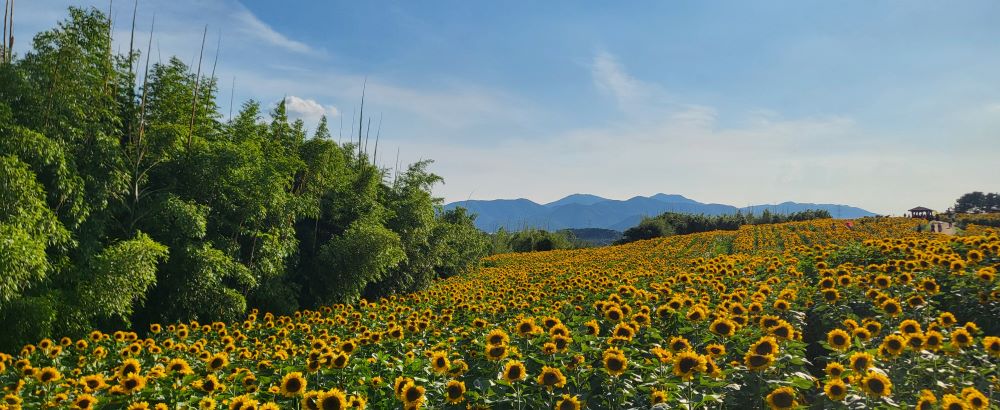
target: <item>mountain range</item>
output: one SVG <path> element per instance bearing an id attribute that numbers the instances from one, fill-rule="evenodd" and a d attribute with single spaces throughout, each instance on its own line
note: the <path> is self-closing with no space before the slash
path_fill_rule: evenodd
<path id="1" fill-rule="evenodd" d="M 766 209 L 773 213 L 785 214 L 812 209 L 827 210 L 833 217 L 849 219 L 876 215 L 866 210 L 848 205 L 787 202 L 776 204 L 755 205 L 741 208 L 724 204 L 698 202 L 680 195 L 659 193 L 648 197 L 638 196 L 625 200 L 615 200 L 589 194 L 573 194 L 549 203 L 541 204 L 525 199 L 468 200 L 445 204 L 445 210 L 461 206 L 478 215 L 476 222 L 477 227 L 488 232 L 494 232 L 501 227 L 507 230 L 521 230 L 527 228 L 538 228 L 550 230 L 588 228 L 599 228 L 623 231 L 638 224 L 645 217 L 651 217 L 667 212 L 713 215 L 732 214 L 738 212 L 759 214 Z"/>

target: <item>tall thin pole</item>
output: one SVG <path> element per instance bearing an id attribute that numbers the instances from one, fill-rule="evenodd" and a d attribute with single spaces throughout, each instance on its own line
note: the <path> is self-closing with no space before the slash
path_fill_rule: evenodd
<path id="1" fill-rule="evenodd" d="M 230 123 L 232 120 L 232 114 L 234 102 L 235 82 L 235 77 L 234 75 L 232 79 L 231 91 L 230 102 L 229 113 L 229 117 Z"/>
<path id="2" fill-rule="evenodd" d="M 138 0 L 135 0 L 131 25 L 131 30 L 129 48 L 129 64 L 128 69 L 130 74 L 134 73 L 133 72 L 133 64 L 132 60 L 134 51 L 133 47 L 135 35 L 135 27 L 137 12 Z"/>
<path id="3" fill-rule="evenodd" d="M 195 116 L 198 99 L 198 94 L 200 82 L 200 74 L 203 54 L 205 41 L 207 34 L 207 25 L 206 25 L 203 32 L 203 36 L 200 53 L 199 54 L 198 67 L 197 69 L 195 86 L 193 91 L 192 106 L 189 128 L 189 134 L 187 140 L 187 146 L 188 156 L 190 153 L 191 145 L 195 120 Z"/>
<path id="4" fill-rule="evenodd" d="M 8 36 L 7 37 L 7 32 L 8 12 L 10 0 L 5 0 L 4 8 L 3 27 L 3 36 L 1 41 L 0 39 L 0 62 L 7 62 L 6 54 L 7 55 L 6 45 Z"/>
<path id="5" fill-rule="evenodd" d="M 362 139 L 363 116 L 364 100 L 365 96 L 367 79 L 366 77 L 363 86 L 363 88 L 359 118 L 358 135 L 358 153 L 359 163 L 361 156 L 362 148 L 362 144 L 361 137 Z"/>

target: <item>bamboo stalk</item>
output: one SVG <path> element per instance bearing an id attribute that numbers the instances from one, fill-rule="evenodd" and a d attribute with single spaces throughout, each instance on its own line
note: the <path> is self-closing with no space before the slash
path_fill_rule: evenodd
<path id="1" fill-rule="evenodd" d="M 363 89 L 361 101 L 360 113 L 358 119 L 359 119 L 358 134 L 358 151 L 359 167 L 362 149 L 362 140 L 361 142 L 362 135 L 363 115 L 364 101 L 366 89 L 367 78 L 366 76 L 363 85 Z"/>
<path id="2" fill-rule="evenodd" d="M 193 92 L 191 116 L 189 126 L 189 132 L 186 147 L 189 157 L 190 155 L 191 143 L 192 141 L 196 110 L 198 101 L 198 93 L 201 79 L 200 74 L 205 41 L 207 34 L 207 25 L 206 25 L 203 32 L 203 36 L 199 58 L 195 84 Z"/>
<path id="3" fill-rule="evenodd" d="M 4 8 L 3 27 L 3 36 L 1 41 L 0 39 L 0 62 L 7 62 L 7 51 L 6 47 L 7 39 L 7 32 L 8 12 L 10 0 L 5 0 Z"/>

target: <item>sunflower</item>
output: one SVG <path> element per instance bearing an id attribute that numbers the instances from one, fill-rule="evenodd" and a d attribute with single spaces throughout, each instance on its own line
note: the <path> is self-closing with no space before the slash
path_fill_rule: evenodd
<path id="1" fill-rule="evenodd" d="M 851 345 L 851 336 L 845 331 L 841 329 L 834 329 L 827 333 L 827 342 L 831 349 L 842 351 L 846 351 Z"/>
<path id="2" fill-rule="evenodd" d="M 89 410 L 94 408 L 98 402 L 97 398 L 89 394 L 79 395 L 73 402 L 72 405 L 74 409 L 83 410 Z"/>
<path id="3" fill-rule="evenodd" d="M 970 408 L 963 399 L 955 395 L 951 394 L 947 394 L 942 397 L 941 408 L 943 410 L 967 410 Z"/>
<path id="4" fill-rule="evenodd" d="M 486 358 L 492 361 L 498 361 L 504 359 L 508 354 L 508 347 L 505 345 L 488 345 L 485 349 Z"/>
<path id="5" fill-rule="evenodd" d="M 464 395 L 466 391 L 465 383 L 457 380 L 450 380 L 445 387 L 446 399 L 448 403 L 453 404 L 461 403 L 464 399 Z"/>
<path id="6" fill-rule="evenodd" d="M 880 351 L 887 353 L 892 356 L 896 356 L 900 355 L 906 346 L 906 339 L 899 335 L 894 334 L 886 337 L 881 344 Z"/>
<path id="7" fill-rule="evenodd" d="M 652 405 L 661 404 L 666 404 L 669 400 L 669 396 L 666 391 L 658 390 L 653 390 L 650 396 L 650 400 Z"/>
<path id="8" fill-rule="evenodd" d="M 902 307 L 900 303 L 896 300 L 890 298 L 883 302 L 881 306 L 885 313 L 892 317 L 898 316 L 902 311 Z"/>
<path id="9" fill-rule="evenodd" d="M 844 373 L 845 369 L 843 365 L 839 363 L 835 362 L 829 362 L 825 368 L 825 372 L 831 377 L 838 378 Z"/>
<path id="10" fill-rule="evenodd" d="M 80 379 L 80 383 L 86 393 L 94 392 L 102 389 L 107 386 L 105 380 L 104 376 L 101 374 L 87 375 Z"/>
<path id="11" fill-rule="evenodd" d="M 771 336 L 763 336 L 756 342 L 752 345 L 749 350 L 759 355 L 776 355 L 778 352 L 779 346 L 776 339 Z"/>
<path id="12" fill-rule="evenodd" d="M 636 330 L 629 324 L 625 322 L 621 322 L 612 330 L 612 337 L 613 341 L 631 341 L 635 334 Z"/>
<path id="13" fill-rule="evenodd" d="M 209 372 L 213 372 L 221 369 L 229 365 L 229 359 L 227 354 L 220 352 L 210 357 L 206 362 L 206 368 Z"/>
<path id="14" fill-rule="evenodd" d="M 942 312 L 938 317 L 936 321 L 942 326 L 947 328 L 952 326 L 956 324 L 957 320 L 953 314 L 949 312 Z"/>
<path id="15" fill-rule="evenodd" d="M 225 387 L 218 379 L 215 375 L 210 374 L 200 381 L 198 387 L 202 390 L 208 393 L 216 392 L 224 389 Z"/>
<path id="16" fill-rule="evenodd" d="M 526 336 L 537 332 L 537 327 L 535 324 L 533 319 L 529 318 L 522 318 L 515 327 L 516 333 L 521 336 Z"/>
<path id="17" fill-rule="evenodd" d="M 709 329 L 711 332 L 722 337 L 730 337 L 734 335 L 736 328 L 736 324 L 731 320 L 724 318 L 717 318 L 710 324 Z"/>
<path id="18" fill-rule="evenodd" d="M 307 385 L 307 381 L 303 376 L 301 372 L 292 372 L 285 375 L 282 379 L 280 385 L 280 393 L 286 397 L 293 397 L 301 395 L 306 389 Z"/>
<path id="19" fill-rule="evenodd" d="M 890 380 L 884 375 L 880 373 L 872 371 L 869 371 L 866 376 L 861 379 L 861 389 L 870 396 L 879 397 L 889 396 L 891 394 L 892 384 Z"/>
<path id="20" fill-rule="evenodd" d="M 320 393 L 315 400 L 318 408 L 322 410 L 339 410 L 348 408 L 349 406 L 345 393 L 338 389 L 333 389 Z"/>
<path id="21" fill-rule="evenodd" d="M 775 358 L 773 355 L 762 355 L 751 352 L 747 352 L 747 353 L 744 357 L 744 364 L 747 366 L 748 370 L 756 371 L 763 370 L 767 369 L 773 362 Z"/>
<path id="22" fill-rule="evenodd" d="M 790 387 L 784 386 L 786 387 L 780 387 L 774 390 L 766 396 L 766 402 L 772 410 L 779 410 L 792 409 L 798 405 L 797 398 L 797 393 Z"/>
<path id="23" fill-rule="evenodd" d="M 707 354 L 713 357 L 720 357 L 726 355 L 726 349 L 724 345 L 720 344 L 710 344 L 705 347 Z"/>
<path id="24" fill-rule="evenodd" d="M 673 373 L 677 376 L 685 380 L 691 380 L 697 372 L 706 372 L 706 359 L 702 356 L 690 351 L 685 351 L 676 355 L 674 359 Z"/>
<path id="25" fill-rule="evenodd" d="M 256 410 L 259 402 L 248 395 L 242 395 L 232 399 L 230 402 L 229 407 L 230 410 Z"/>
<path id="26" fill-rule="evenodd" d="M 203 410 L 215 409 L 217 405 L 216 401 L 210 397 L 206 397 L 201 399 L 198 403 L 198 407 Z"/>
<path id="27" fill-rule="evenodd" d="M 135 373 L 137 374 L 141 372 L 141 366 L 139 362 L 135 359 L 128 359 L 123 362 L 117 374 L 120 379 L 125 378 L 128 374 Z"/>
<path id="28" fill-rule="evenodd" d="M 515 360 L 511 360 L 506 363 L 503 371 L 502 378 L 509 383 L 511 383 L 522 380 L 526 377 L 526 369 L 523 363 L 519 361 Z"/>
<path id="29" fill-rule="evenodd" d="M 141 390 L 145 387 L 146 383 L 146 378 L 142 376 L 135 373 L 131 373 L 121 380 L 118 387 L 120 388 L 122 393 L 127 394 L 131 394 Z"/>
<path id="30" fill-rule="evenodd" d="M 989 406 L 989 401 L 986 396 L 974 387 L 966 387 L 961 390 L 961 396 L 972 409 L 987 409 Z"/>
<path id="31" fill-rule="evenodd" d="M 672 337 L 669 342 L 669 347 L 673 352 L 677 352 L 688 351 L 692 349 L 690 342 L 686 338 L 679 336 L 675 337 Z"/>
<path id="32" fill-rule="evenodd" d="M 448 358 L 448 353 L 440 351 L 436 351 L 431 354 L 430 362 L 432 369 L 435 373 L 441 374 L 445 373 L 449 370 L 450 366 L 450 362 Z"/>
<path id="33" fill-rule="evenodd" d="M 1000 357 L 1000 337 L 992 336 L 987 336 L 982 341 L 984 349 L 990 356 L 996 357 Z"/>
<path id="34" fill-rule="evenodd" d="M 619 348 L 612 347 L 604 352 L 603 357 L 604 368 L 610 375 L 615 376 L 621 375 L 627 369 L 628 361 L 623 352 Z"/>
<path id="35" fill-rule="evenodd" d="M 550 391 L 555 387 L 560 388 L 564 387 L 566 383 L 566 378 L 559 369 L 547 366 L 543 366 L 542 370 L 537 379 L 537 383 L 543 386 Z"/>
<path id="36" fill-rule="evenodd" d="M 421 386 L 416 385 L 414 381 L 410 381 L 402 388 L 402 400 L 407 407 L 413 406 L 420 407 L 424 400 L 425 388 Z"/>
<path id="37" fill-rule="evenodd" d="M 921 325 L 916 320 L 908 319 L 901 322 L 899 326 L 899 329 L 902 334 L 906 335 L 914 333 L 918 333 L 922 332 Z"/>
<path id="38" fill-rule="evenodd" d="M 825 383 L 824 388 L 824 392 L 829 399 L 833 401 L 839 401 L 843 400 L 846 396 L 847 392 L 847 386 L 844 381 L 839 378 L 835 378 L 830 380 Z"/>
<path id="39" fill-rule="evenodd" d="M 187 361 L 181 358 L 174 358 L 168 362 L 166 367 L 166 371 L 170 373 L 175 373 L 179 375 L 188 375 L 194 373 Z"/>
<path id="40" fill-rule="evenodd" d="M 555 408 L 557 410 L 579 410 L 582 404 L 581 403 L 577 396 L 575 396 L 568 394 L 564 394 L 560 400 L 556 403 Z"/>
<path id="41" fill-rule="evenodd" d="M 964 328 L 959 328 L 952 332 L 951 337 L 951 341 L 954 346 L 959 347 L 968 347 L 973 343 L 973 339 L 968 330 Z"/>
<path id="42" fill-rule="evenodd" d="M 45 367 L 40 370 L 36 375 L 38 380 L 43 383 L 49 383 L 57 381 L 61 379 L 62 375 L 58 370 L 53 367 Z"/>
<path id="43" fill-rule="evenodd" d="M 787 322 L 781 319 L 777 325 L 769 329 L 770 333 L 775 336 L 780 340 L 788 340 L 793 338 L 795 334 L 794 328 Z"/>
<path id="44" fill-rule="evenodd" d="M 935 406 L 938 401 L 934 394 L 929 390 L 921 390 L 918 400 L 915 406 L 915 410 L 932 410 Z"/>
<path id="45" fill-rule="evenodd" d="M 408 384 L 413 382 L 413 378 L 404 377 L 400 376 L 395 379 L 393 384 L 394 392 L 397 398 L 402 401 L 403 397 L 404 388 Z"/>
<path id="46" fill-rule="evenodd" d="M 849 368 L 856 373 L 861 373 L 872 367 L 874 363 L 872 355 L 866 352 L 857 352 L 850 356 L 849 363 L 850 363 Z"/>
<path id="47" fill-rule="evenodd" d="M 599 335 L 600 331 L 600 326 L 597 320 L 591 320 L 583 324 L 586 328 L 586 333 L 589 335 L 595 336 Z"/>
<path id="48" fill-rule="evenodd" d="M 506 332 L 501 329 L 494 329 L 488 333 L 486 337 L 486 343 L 489 345 L 506 345 L 510 340 L 509 336 Z"/>
<path id="49" fill-rule="evenodd" d="M 830 288 L 832 289 L 826 289 L 822 291 L 823 298 L 826 302 L 833 303 L 839 300 L 840 295 L 837 289 Z"/>
<path id="50" fill-rule="evenodd" d="M 130 404 L 127 408 L 127 410 L 149 410 L 150 407 L 148 402 L 143 401 L 141 402 L 137 402 Z"/>
<path id="51" fill-rule="evenodd" d="M 907 336 L 906 341 L 907 346 L 914 351 L 919 351 L 923 349 L 926 338 L 922 334 L 918 333 L 914 333 Z"/>

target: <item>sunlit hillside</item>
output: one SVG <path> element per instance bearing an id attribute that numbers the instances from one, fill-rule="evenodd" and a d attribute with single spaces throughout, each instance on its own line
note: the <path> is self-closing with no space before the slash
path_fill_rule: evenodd
<path id="1" fill-rule="evenodd" d="M 995 266 L 1000 260 L 1000 239 L 994 231 L 959 237 L 917 232 L 915 220 L 898 218 L 845 221 L 824 220 L 748 227 L 635 242 L 624 246 L 492 256 L 477 272 L 438 281 L 425 291 L 281 316 L 255 313 L 239 323 L 158 324 L 142 334 L 92 332 L 87 339 L 42 340 L 0 360 L 8 408 L 55 406 L 135 408 L 171 403 L 168 407 L 235 408 L 560 408 L 715 408 L 725 405 L 742 408 L 815 406 L 819 408 L 911 408 L 919 403 L 962 403 L 973 408 L 986 408 L 995 397 L 1000 356 L 1000 295 Z"/>

